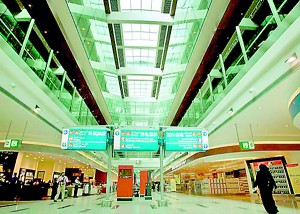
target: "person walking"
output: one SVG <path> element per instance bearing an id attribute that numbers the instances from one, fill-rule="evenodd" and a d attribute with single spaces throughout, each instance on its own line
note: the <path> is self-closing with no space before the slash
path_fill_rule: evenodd
<path id="1" fill-rule="evenodd" d="M 60 192 L 61 194 L 61 201 L 65 200 L 64 199 L 65 193 L 65 189 L 67 182 L 68 184 L 68 180 L 67 175 L 66 177 L 64 173 L 61 173 L 60 177 L 57 180 L 58 184 L 57 193 L 54 199 L 54 202 L 57 202 L 58 197 L 59 199 Z"/>
<path id="2" fill-rule="evenodd" d="M 260 191 L 260 195 L 265 209 L 269 214 L 275 214 L 279 212 L 275 204 L 275 202 L 272 195 L 273 188 L 277 188 L 276 184 L 267 166 L 263 164 L 260 164 L 259 169 L 260 169 L 257 173 L 256 180 L 254 183 L 253 187 L 259 186 L 258 187 Z"/>
<path id="3" fill-rule="evenodd" d="M 81 185 L 81 181 L 80 183 L 79 177 L 76 177 L 75 182 L 74 196 L 74 198 L 77 198 L 77 196 L 79 185 Z"/>

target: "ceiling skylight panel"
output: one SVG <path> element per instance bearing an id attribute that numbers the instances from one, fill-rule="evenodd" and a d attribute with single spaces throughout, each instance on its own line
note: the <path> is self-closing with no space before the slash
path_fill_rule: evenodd
<path id="1" fill-rule="evenodd" d="M 102 41 L 110 43 L 110 38 L 108 30 L 107 23 L 95 20 L 90 20 L 90 30 L 93 36 L 94 40 L 98 41 Z"/>
<path id="2" fill-rule="evenodd" d="M 157 12 L 161 11 L 162 4 L 162 0 L 120 0 L 120 4 L 122 12 L 123 11 L 157 11 Z"/>
<path id="3" fill-rule="evenodd" d="M 120 3 L 121 9 L 124 10 L 130 10 L 131 6 L 131 0 L 121 0 Z"/>
<path id="4" fill-rule="evenodd" d="M 150 25 L 146 24 L 142 24 L 141 27 L 141 31 L 144 32 L 150 32 Z"/>
<path id="5" fill-rule="evenodd" d="M 162 0 L 152 0 L 151 4 L 152 2 L 152 10 L 155 11 L 161 11 L 162 5 Z"/>
<path id="6" fill-rule="evenodd" d="M 140 76 L 132 75 L 128 75 L 127 78 L 129 80 L 145 80 L 152 81 L 153 80 L 153 76 Z"/>
<path id="7" fill-rule="evenodd" d="M 83 5 L 99 9 L 104 10 L 104 6 L 103 1 L 95 0 L 83 0 Z"/>
<path id="8" fill-rule="evenodd" d="M 124 44 L 126 46 L 143 46 L 156 47 L 157 45 L 159 26 L 159 25 L 138 24 L 123 24 L 123 28 Z"/>
<path id="9" fill-rule="evenodd" d="M 120 95 L 120 90 L 118 81 L 117 77 L 113 77 L 111 76 L 105 75 L 105 79 L 107 84 L 106 83 L 107 90 L 108 88 L 109 93 L 117 95 Z"/>
<path id="10" fill-rule="evenodd" d="M 131 9 L 134 10 L 140 10 L 141 8 L 141 0 L 131 0 Z"/>
<path id="11" fill-rule="evenodd" d="M 126 81 L 128 82 L 129 96 L 134 97 L 143 97 L 148 96 L 146 97 L 151 97 L 152 89 L 152 81 L 142 81 L 134 80 L 136 81 L 130 80 Z"/>

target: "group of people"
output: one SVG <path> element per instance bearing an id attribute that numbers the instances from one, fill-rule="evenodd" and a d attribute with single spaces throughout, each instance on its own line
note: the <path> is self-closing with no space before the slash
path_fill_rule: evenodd
<path id="1" fill-rule="evenodd" d="M 69 180 L 67 176 L 63 173 L 61 173 L 61 174 L 57 179 L 55 183 L 52 188 L 55 189 L 56 187 L 56 193 L 54 197 L 54 202 L 58 202 L 57 201 L 61 193 L 61 201 L 63 201 L 65 197 L 66 186 L 69 182 Z M 76 177 L 75 182 L 74 192 L 74 196 L 72 197 L 77 198 L 78 196 L 77 197 L 78 192 L 78 189 L 81 184 L 79 177 Z"/>

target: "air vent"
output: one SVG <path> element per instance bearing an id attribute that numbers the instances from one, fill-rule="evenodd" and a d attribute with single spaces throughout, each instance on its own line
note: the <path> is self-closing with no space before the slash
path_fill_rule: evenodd
<path id="1" fill-rule="evenodd" d="M 114 29 L 116 42 L 118 46 L 122 46 L 122 37 L 120 24 L 114 24 Z"/>
<path id="2" fill-rule="evenodd" d="M 170 13 L 171 3 L 172 5 L 172 0 L 166 0 L 163 8 L 163 13 Z"/>
<path id="3" fill-rule="evenodd" d="M 156 64 L 156 68 L 160 68 L 162 58 L 163 50 L 158 50 Z"/>
<path id="4" fill-rule="evenodd" d="M 116 0 L 110 0 L 111 11 L 114 12 L 118 12 L 119 10 L 118 1 Z"/>
<path id="5" fill-rule="evenodd" d="M 123 51 L 123 49 L 118 49 L 118 55 L 119 59 L 120 67 L 125 67 L 125 61 Z"/>
<path id="6" fill-rule="evenodd" d="M 159 39 L 159 47 L 163 47 L 164 45 L 166 33 L 167 27 L 166 25 L 162 25 L 161 28 Z"/>

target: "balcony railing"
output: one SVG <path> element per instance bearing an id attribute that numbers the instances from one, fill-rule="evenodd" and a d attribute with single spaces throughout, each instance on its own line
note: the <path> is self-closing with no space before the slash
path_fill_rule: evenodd
<path id="1" fill-rule="evenodd" d="M 291 0 L 274 1 L 277 8 L 274 16 L 274 11 L 264 11 L 264 18 L 257 28 L 251 30 L 251 34 L 245 35 L 247 38 L 244 45 L 245 49 L 245 54 L 240 47 L 239 49 L 239 44 L 237 36 L 235 32 L 230 40 L 231 44 L 228 44 L 229 48 L 225 49 L 221 55 L 225 62 L 220 61 L 221 56 L 215 65 L 214 69 L 218 70 L 222 74 L 221 62 L 224 66 L 226 76 L 219 79 L 215 77 L 214 83 L 219 80 L 217 84 L 213 84 L 212 80 L 207 79 L 192 103 L 182 119 L 179 126 L 197 126 L 201 121 L 203 115 L 214 106 L 211 105 L 224 93 L 225 88 L 232 88 L 238 82 L 233 81 L 246 64 L 245 57 L 250 61 L 260 47 L 278 27 L 279 23 L 275 20 L 275 16 L 279 17 L 280 21 L 284 20 L 285 16 L 294 8 L 290 6 Z M 233 53 L 238 56 L 229 65 L 230 59 L 230 55 Z M 242 37 L 247 33 L 246 30 L 241 30 Z M 227 86 L 225 83 L 225 77 L 226 78 Z M 208 90 L 211 86 L 212 90 Z M 293 4 L 296 5 L 297 1 Z M 251 19 L 253 17 L 247 17 Z"/>
<path id="2" fill-rule="evenodd" d="M 82 98 L 75 87 L 67 76 L 65 71 L 56 74 L 56 70 L 57 72 L 60 67 L 63 70 L 61 66 L 56 62 L 52 59 L 45 60 L 30 41 L 23 42 L 26 38 L 25 34 L 14 17 L 6 7 L 0 0 L 0 35 L 12 48 L 23 60 L 31 69 L 36 75 L 50 90 L 54 95 L 77 120 L 83 125 L 97 125 L 98 123 Z M 25 44 L 24 52 L 20 54 L 21 50 Z M 53 54 L 50 50 L 49 56 Z"/>

